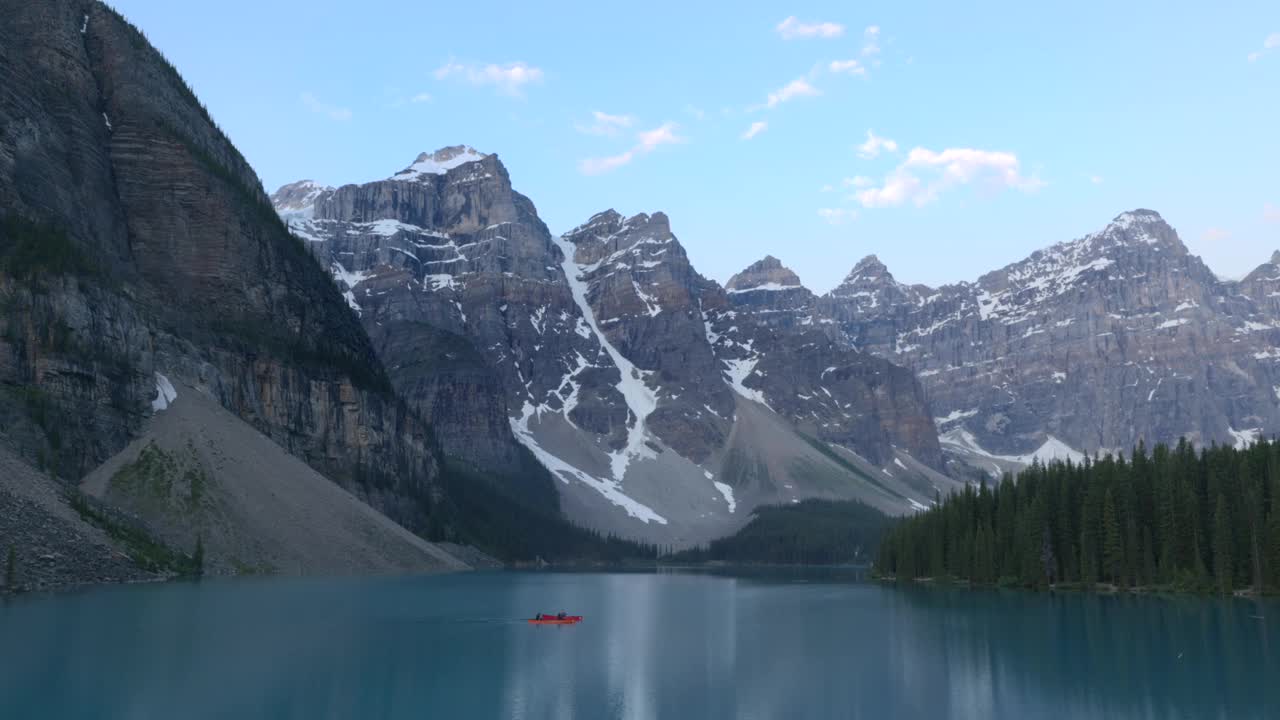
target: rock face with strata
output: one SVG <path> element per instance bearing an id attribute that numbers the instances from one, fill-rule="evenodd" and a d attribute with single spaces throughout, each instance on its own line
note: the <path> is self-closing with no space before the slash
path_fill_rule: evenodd
<path id="1" fill-rule="evenodd" d="M 0 22 L 6 29 L 0 52 L 0 291 L 6 311 L 0 317 L 0 439 L 27 461 L 66 481 L 76 480 L 134 438 L 170 377 L 196 388 L 335 481 L 413 529 L 426 527 L 439 470 L 428 427 L 396 401 L 374 349 L 330 278 L 277 217 L 255 174 L 175 72 L 132 26 L 101 2 L 52 0 L 40 3 L 0 3 Z"/>
<path id="2" fill-rule="evenodd" d="M 1121 214 L 1099 232 L 1036 252 L 1026 259 L 969 282 L 935 288 L 900 284 L 873 255 L 859 263 L 840 287 L 821 299 L 822 314 L 834 320 L 851 345 L 913 367 L 925 386 L 946 446 L 988 468 L 995 461 L 1130 450 L 1138 442 L 1174 441 L 1183 436 L 1199 443 L 1237 443 L 1280 426 L 1276 391 L 1280 316 L 1271 294 L 1280 277 L 1275 265 L 1264 265 L 1239 284 L 1221 281 L 1183 245 L 1174 230 L 1154 211 L 1137 210 Z"/>

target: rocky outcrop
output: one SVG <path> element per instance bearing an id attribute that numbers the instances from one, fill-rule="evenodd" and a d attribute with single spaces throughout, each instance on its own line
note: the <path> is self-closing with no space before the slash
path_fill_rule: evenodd
<path id="1" fill-rule="evenodd" d="M 822 315 L 834 320 L 851 345 L 913 367 L 924 384 L 946 446 L 989 468 L 993 461 L 1043 459 L 1114 450 L 1127 452 L 1135 443 L 1189 439 L 1199 443 L 1236 443 L 1280 426 L 1276 346 L 1280 324 L 1271 295 L 1276 266 L 1264 265 L 1239 284 L 1221 282 L 1179 239 L 1176 232 L 1154 211 L 1137 210 L 1119 215 L 1101 231 L 1036 252 L 1024 260 L 966 283 L 933 288 L 900 284 L 874 256 L 862 260 L 840 287 L 820 300 Z"/>

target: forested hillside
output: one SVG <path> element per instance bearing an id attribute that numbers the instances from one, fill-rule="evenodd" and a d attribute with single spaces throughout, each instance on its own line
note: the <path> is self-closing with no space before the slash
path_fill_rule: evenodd
<path id="1" fill-rule="evenodd" d="M 1030 467 L 1015 478 L 1007 474 L 995 488 L 984 485 L 939 500 L 937 507 L 904 521 L 889 531 L 881 546 L 876 567 L 881 573 L 901 579 L 950 578 L 979 583 L 1044 587 L 1078 583 L 1230 593 L 1235 590 L 1280 591 L 1280 441 L 1261 441 L 1246 449 L 1212 447 L 1198 452 L 1185 440 L 1173 449 L 1160 444 L 1149 454 L 1140 444 L 1129 459 L 1111 456 L 1081 464 L 1058 462 Z"/>

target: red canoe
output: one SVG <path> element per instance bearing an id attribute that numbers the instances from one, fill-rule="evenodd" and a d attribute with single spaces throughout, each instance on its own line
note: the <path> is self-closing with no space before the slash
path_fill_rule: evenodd
<path id="1" fill-rule="evenodd" d="M 579 623 L 583 620 L 583 616 L 566 616 L 562 618 L 552 615 L 543 615 L 540 620 L 536 618 L 527 620 L 529 624 L 542 625 L 570 625 Z"/>

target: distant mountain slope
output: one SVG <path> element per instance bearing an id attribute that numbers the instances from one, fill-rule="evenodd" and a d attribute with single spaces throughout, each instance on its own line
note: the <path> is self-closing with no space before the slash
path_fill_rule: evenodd
<path id="1" fill-rule="evenodd" d="M 1069 457 L 1186 437 L 1197 443 L 1235 443 L 1280 429 L 1280 349 L 1280 312 L 1272 294 L 1280 283 L 1274 265 L 1261 267 L 1240 284 L 1220 281 L 1155 211 L 1137 210 L 1119 215 L 1101 231 L 1033 253 L 1029 258 L 966 283 L 933 288 L 899 284 L 874 255 L 861 261 L 839 287 L 820 300 L 823 316 L 833 320 L 851 344 L 914 368 L 925 385 L 946 449 L 994 472 L 1038 458 Z"/>
<path id="2" fill-rule="evenodd" d="M 307 181 L 284 186 L 272 196 L 277 210 L 342 284 L 398 390 L 434 423 L 446 454 L 481 472 L 517 477 L 529 453 L 553 474 L 567 516 L 597 530 L 657 543 L 689 545 L 734 531 L 757 505 L 812 497 L 861 498 L 892 514 L 920 507 L 953 482 L 932 469 L 942 464 L 936 434 L 920 387 L 906 370 L 839 346 L 820 328 L 772 324 L 770 317 L 695 272 L 663 213 L 625 217 L 613 211 L 602 212 L 558 239 L 551 237 L 528 199 L 513 190 L 507 171 L 497 157 L 456 145 L 419 156 L 409 169 L 380 182 L 329 188 Z"/>

